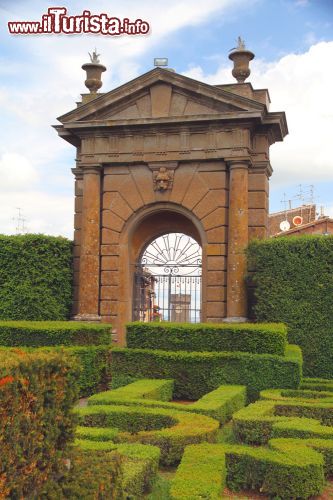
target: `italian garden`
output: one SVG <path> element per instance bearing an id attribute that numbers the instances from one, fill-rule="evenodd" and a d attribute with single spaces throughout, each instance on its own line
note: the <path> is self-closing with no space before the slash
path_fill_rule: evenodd
<path id="1" fill-rule="evenodd" d="M 72 243 L 66 239 L 39 235 L 0 237 L 1 320 L 0 324 L 1 360 L 1 467 L 0 484 L 2 498 L 212 498 L 234 498 L 230 492 L 243 492 L 242 498 L 329 498 L 329 481 L 333 471 L 333 380 L 332 295 L 333 237 L 315 237 L 284 238 L 251 243 L 248 250 L 250 269 L 248 279 L 254 289 L 253 311 L 257 322 L 213 324 L 205 323 L 133 322 L 127 324 L 127 347 L 116 347 L 112 342 L 112 327 L 108 324 L 65 321 L 71 306 L 72 272 Z"/>
<path id="2" fill-rule="evenodd" d="M 40 234 L 0 235 L 0 499 L 148 499 L 333 499 L 333 235 L 268 236 L 268 180 L 272 172 L 268 148 L 289 133 L 284 112 L 269 112 L 269 91 L 255 88 L 243 81 L 250 75 L 249 62 L 254 56 L 241 39 L 230 55 L 237 84 L 209 85 L 158 67 L 110 92 L 100 93 L 101 74 L 106 70 L 95 53 L 84 67 L 88 92 L 73 110 L 58 118 L 57 134 L 76 149 L 74 240 Z"/>

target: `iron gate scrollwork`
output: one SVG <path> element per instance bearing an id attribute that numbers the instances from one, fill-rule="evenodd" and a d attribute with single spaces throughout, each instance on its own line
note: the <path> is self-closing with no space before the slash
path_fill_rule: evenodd
<path id="1" fill-rule="evenodd" d="M 143 255 L 140 262 L 136 265 L 134 285 L 133 320 L 140 321 L 201 322 L 201 274 L 202 254 L 200 245 L 192 238 L 180 233 L 170 233 L 156 239 L 148 246 Z"/>

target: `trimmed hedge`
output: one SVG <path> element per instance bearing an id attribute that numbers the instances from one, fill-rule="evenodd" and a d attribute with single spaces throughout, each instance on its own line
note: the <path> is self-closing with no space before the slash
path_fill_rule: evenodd
<path id="1" fill-rule="evenodd" d="M 229 324 L 153 323 L 134 322 L 127 325 L 127 348 L 158 349 L 168 351 L 212 351 L 216 352 L 227 351 L 237 351 L 251 353 L 284 355 L 287 342 L 287 330 L 284 324 L 255 324 L 249 323 Z"/>
<path id="2" fill-rule="evenodd" d="M 264 400 L 285 401 L 292 401 L 297 400 L 297 402 L 322 403 L 333 403 L 333 396 L 332 392 L 324 391 L 305 390 L 273 389 L 269 389 L 260 392 L 260 399 Z"/>
<path id="3" fill-rule="evenodd" d="M 0 319 L 7 320 L 64 320 L 69 318 L 72 300 L 72 242 L 62 237 L 56 237 L 37 234 L 11 236 L 0 235 Z"/>
<path id="4" fill-rule="evenodd" d="M 196 353 L 190 353 L 181 351 L 171 352 L 140 349 L 114 348 L 112 354 L 113 377 L 116 381 L 118 377 L 128 383 L 134 380 L 145 378 L 175 378 L 175 389 L 174 398 L 179 399 L 199 399 L 205 394 L 215 389 L 221 385 L 230 384 L 235 385 L 247 385 L 249 399 L 254 399 L 258 397 L 260 391 L 266 388 L 298 388 L 301 378 L 302 359 L 300 350 L 295 346 L 287 346 L 285 357 L 273 355 L 238 353 Z"/>
<path id="5" fill-rule="evenodd" d="M 76 420 L 71 408 L 77 398 L 76 380 L 77 376 L 77 368 L 73 360 L 61 353 L 34 352 L 28 353 L 18 349 L 2 349 L 0 353 L 0 438 L 1 448 L 0 485 L 1 493 L 7 498 L 29 498 L 37 495 L 48 480 L 56 479 L 63 468 L 63 460 L 69 442 L 73 440 Z"/>
<path id="6" fill-rule="evenodd" d="M 118 452 L 106 453 L 94 450 L 84 451 L 86 450 L 77 449 L 69 454 L 70 465 L 70 470 L 64 471 L 63 475 L 56 481 L 49 481 L 42 489 L 38 498 L 49 500 L 84 499 L 117 499 L 123 498 L 123 458 Z"/>
<path id="7" fill-rule="evenodd" d="M 108 346 L 93 346 L 79 347 L 72 347 L 64 348 L 64 351 L 76 358 L 81 368 L 77 383 L 79 387 L 79 397 L 89 396 L 99 390 L 104 390 L 108 385 L 111 379 L 111 352 Z"/>
<path id="8" fill-rule="evenodd" d="M 312 448 L 322 454 L 324 461 L 324 473 L 325 477 L 331 477 L 333 474 L 333 440 L 319 439 L 301 439 L 303 440 L 288 438 L 276 438 L 270 440 L 268 444 L 271 448 L 282 451 L 287 452 L 291 449 L 292 450 L 299 447 L 300 445 L 305 446 Z"/>
<path id="9" fill-rule="evenodd" d="M 219 445 L 214 445 L 206 443 L 197 445 L 193 445 L 186 447 L 180 464 L 177 469 L 176 474 L 171 481 L 170 496 L 171 500 L 186 499 L 201 499 L 220 500 L 226 483 L 226 478 L 225 455 L 223 446 Z"/>
<path id="10" fill-rule="evenodd" d="M 293 401 L 281 401 L 265 400 L 251 404 L 247 407 L 240 410 L 233 415 L 233 430 L 236 437 L 240 442 L 251 444 L 265 444 L 270 439 L 274 437 L 286 437 L 307 439 L 312 438 L 333 439 L 333 427 L 329 427 L 333 422 L 333 404 L 315 403 L 308 403 Z"/>
<path id="11" fill-rule="evenodd" d="M 303 378 L 300 387 L 300 389 L 307 389 L 317 391 L 322 391 L 333 392 L 333 380 L 329 379 L 315 378 Z"/>
<path id="12" fill-rule="evenodd" d="M 160 456 L 160 451 L 158 447 L 149 445 L 135 444 L 112 444 L 108 450 L 101 451 L 100 443 L 96 441 L 80 440 L 76 440 L 77 447 L 88 453 L 99 453 L 102 464 L 104 459 L 111 456 L 115 453 L 122 457 L 122 468 L 121 495 L 114 498 L 142 498 L 144 494 L 150 489 L 156 477 Z M 112 449 L 113 453 L 104 453 Z M 110 499 L 115 497 L 106 497 Z"/>
<path id="13" fill-rule="evenodd" d="M 40 352 L 43 353 L 66 353 L 75 359 L 78 365 L 76 383 L 79 397 L 89 396 L 99 390 L 103 390 L 108 386 L 111 379 L 111 352 L 109 347 L 105 346 L 86 346 L 68 347 L 54 346 L 56 347 L 31 348 L 21 347 L 20 351 L 28 353 Z M 11 352 L 12 348 L 0 347 L 0 352 Z"/>
<path id="14" fill-rule="evenodd" d="M 246 386 L 221 386 L 217 389 L 205 395 L 197 401 L 190 404 L 183 405 L 173 402 L 168 402 L 172 396 L 172 392 L 168 396 L 168 400 L 164 399 L 166 390 L 173 387 L 173 381 L 163 380 L 144 379 L 118 389 L 99 393 L 92 396 L 88 399 L 88 405 L 99 405 L 116 404 L 132 406 L 142 406 L 147 407 L 173 409 L 177 411 L 187 411 L 207 415 L 217 420 L 222 424 L 229 420 L 234 412 L 246 405 Z"/>
<path id="15" fill-rule="evenodd" d="M 85 345 L 107 345 L 111 344 L 111 325 L 80 322 L 56 321 L 58 322 L 48 321 L 0 321 L 0 345 L 12 347 L 17 346 L 23 346 L 36 347 L 62 345 L 66 346 Z"/>
<path id="16" fill-rule="evenodd" d="M 106 391 L 95 394 L 89 398 L 88 405 L 96 405 L 113 404 L 114 402 L 133 401 L 140 403 L 142 400 L 149 405 L 153 399 L 162 402 L 166 402 L 173 398 L 174 380 L 154 379 L 143 379 L 113 390 Z"/>
<path id="17" fill-rule="evenodd" d="M 333 236 L 296 236 L 298 237 L 279 238 L 251 242 L 248 249 L 249 267 L 251 271 L 251 278 L 255 286 L 255 302 L 253 311 L 257 321 L 284 322 L 288 327 L 289 341 L 298 345 L 302 348 L 304 359 L 304 372 L 307 377 L 318 377 L 333 378 L 333 303 L 332 299 L 333 291 Z"/>
<path id="18" fill-rule="evenodd" d="M 187 447 L 175 477 L 172 481 L 171 492 L 171 499 L 198 498 L 208 498 L 216 500 L 220 498 L 225 485 L 225 477 L 227 486 L 234 491 L 253 490 L 281 498 L 307 498 L 311 496 L 320 494 L 324 486 L 323 458 L 321 454 L 298 441 L 292 448 L 286 443 L 278 443 L 276 439 L 272 446 L 280 449 L 255 448 L 233 445 L 212 445 L 204 444 Z"/>
<path id="19" fill-rule="evenodd" d="M 161 462 L 166 465 L 174 464 L 181 459 L 185 447 L 189 444 L 199 443 L 203 441 L 215 442 L 219 424 L 216 420 L 206 416 L 184 412 L 164 409 L 142 408 L 123 406 L 96 406 L 75 409 L 80 424 L 87 427 L 85 436 L 89 436 L 89 427 L 101 427 L 101 449 L 108 450 L 108 444 L 105 440 L 105 432 L 103 428 L 114 427 L 120 430 L 114 439 L 118 442 L 139 442 L 158 446 L 161 450 Z M 93 441 L 97 441 L 96 429 L 92 431 Z"/>

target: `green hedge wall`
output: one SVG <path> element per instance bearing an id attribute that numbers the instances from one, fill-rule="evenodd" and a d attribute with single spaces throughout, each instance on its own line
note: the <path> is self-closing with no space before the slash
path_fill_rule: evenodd
<path id="1" fill-rule="evenodd" d="M 333 273 L 333 236 L 304 236 L 300 237 L 277 238 L 269 240 L 251 242 L 248 250 L 249 266 L 252 280 L 255 286 L 255 300 L 253 311 L 258 321 L 280 322 L 287 323 L 290 342 L 297 344 L 302 348 L 304 359 L 304 375 L 313 377 L 333 378 Z"/>
<path id="2" fill-rule="evenodd" d="M 233 352 L 229 353 L 221 352 L 192 353 L 180 351 L 172 352 L 142 349 L 113 348 L 112 353 L 113 378 L 116 382 L 118 377 L 128 383 L 132 380 L 146 378 L 173 378 L 175 382 L 175 399 L 196 399 L 224 384 L 246 385 L 249 399 L 254 399 L 258 397 L 260 391 L 266 388 L 298 388 L 301 378 L 302 356 L 298 346 L 288 346 L 286 350 L 287 356 L 280 356 L 265 354 L 256 354 Z"/>
<path id="3" fill-rule="evenodd" d="M 213 391 L 206 394 L 194 403 L 186 405 L 181 405 L 176 402 L 169 402 L 172 397 L 174 382 L 173 380 L 157 379 L 143 379 L 128 385 L 124 387 L 95 394 L 88 399 L 88 406 L 93 405 L 106 405 L 110 404 L 117 405 L 139 406 L 170 409 L 200 413 L 214 418 L 223 424 L 231 418 L 233 413 L 246 405 L 246 386 L 224 385 Z"/>
<path id="4" fill-rule="evenodd" d="M 79 387 L 79 396 L 82 397 L 91 395 L 97 391 L 106 389 L 111 379 L 111 356 L 109 347 L 103 346 L 92 346 L 82 347 L 78 346 L 65 348 L 64 351 L 74 356 L 77 360 L 81 369 L 77 382 Z"/>
<path id="5" fill-rule="evenodd" d="M 123 499 L 123 458 L 118 452 L 106 453 L 96 450 L 91 450 L 75 449 L 69 454 L 69 458 L 71 466 L 69 471 L 65 470 L 61 477 L 57 480 L 49 481 L 45 484 L 41 490 L 39 498 L 45 500 L 90 499 Z"/>
<path id="6" fill-rule="evenodd" d="M 57 352 L 64 352 L 75 358 L 79 366 L 79 372 L 77 376 L 77 384 L 79 393 L 79 397 L 89 396 L 100 390 L 105 390 L 109 385 L 111 378 L 111 352 L 109 346 L 95 346 L 83 346 L 67 347 L 63 348 L 59 346 L 40 348 L 36 351 Z"/>
<path id="7" fill-rule="evenodd" d="M 7 320 L 63 320 L 69 317 L 72 300 L 72 242 L 64 238 L 34 234 L 11 236 L 0 235 L 0 319 Z"/>
<path id="8" fill-rule="evenodd" d="M 294 498 L 307 498 L 311 496 L 320 494 L 324 486 L 324 462 L 323 457 L 319 451 L 309 444 L 305 445 L 302 441 L 291 442 L 276 439 L 272 440 L 271 449 L 265 448 L 254 448 L 245 446 L 221 444 L 217 445 L 202 444 L 187 447 L 175 476 L 171 483 L 170 499 L 177 500 L 191 498 L 208 498 L 212 500 L 220 500 L 225 484 L 233 491 L 250 490 L 269 494 L 270 497 L 285 499 Z"/>
<path id="9" fill-rule="evenodd" d="M 157 473 L 160 455 L 160 450 L 156 446 L 137 444 L 110 444 L 109 450 L 101 448 L 100 441 L 91 441 L 82 439 L 77 441 L 77 447 L 74 456 L 74 462 L 73 473 L 69 472 L 61 484 L 61 492 L 66 495 L 60 499 L 75 498 L 100 500 L 105 499 L 142 499 L 154 483 Z M 110 468 L 110 461 L 114 461 L 118 458 L 122 459 L 116 475 L 114 473 L 114 466 Z M 77 465 L 77 457 L 81 458 L 79 471 Z"/>
<path id="10" fill-rule="evenodd" d="M 63 460 L 66 456 L 68 442 L 73 440 L 76 420 L 71 408 L 77 398 L 77 367 L 73 361 L 62 353 L 48 352 L 32 352 L 28 353 L 18 349 L 1 349 L 0 354 L 0 439 L 1 443 L 0 488 L 3 498 L 37 498 L 41 488 L 49 480 L 55 479 L 64 467 Z"/>
<path id="11" fill-rule="evenodd" d="M 61 345 L 67 346 L 84 345 L 102 345 L 111 344 L 111 327 L 107 324 L 87 323 L 83 322 L 53 321 L 0 321 L 0 345 L 13 347 L 16 346 L 24 346 L 35 347 Z"/>
<path id="12" fill-rule="evenodd" d="M 55 347 L 29 348 L 23 347 L 18 350 L 22 352 L 32 353 L 36 352 L 57 353 L 67 354 L 75 359 L 77 366 L 76 384 L 79 397 L 89 396 L 98 391 L 105 390 L 109 385 L 111 378 L 111 352 L 109 346 L 81 346 L 69 347 L 53 346 Z M 0 347 L 0 352 L 10 353 L 13 349 L 4 347 Z"/>
<path id="13" fill-rule="evenodd" d="M 287 328 L 282 324 L 209 324 L 151 323 L 135 322 L 127 325 L 127 347 L 136 348 L 159 349 L 169 351 L 238 351 L 251 353 L 284 355 L 287 342 Z"/>

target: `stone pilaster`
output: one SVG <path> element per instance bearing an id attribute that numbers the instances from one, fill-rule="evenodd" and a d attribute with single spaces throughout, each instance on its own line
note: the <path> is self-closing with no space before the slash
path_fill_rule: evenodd
<path id="1" fill-rule="evenodd" d="M 74 174 L 75 178 L 75 202 L 74 225 L 74 236 L 73 259 L 73 267 L 74 271 L 73 276 L 73 295 L 72 312 L 72 316 L 75 316 L 78 312 L 79 278 L 79 269 L 81 246 L 82 213 L 83 199 L 83 171 L 77 167 L 72 169 L 72 173 Z"/>
<path id="2" fill-rule="evenodd" d="M 74 319 L 84 321 L 100 321 L 99 308 L 100 280 L 100 224 L 101 202 L 101 172 L 102 168 L 100 165 L 88 166 L 80 165 L 83 172 L 83 192 L 81 250 L 80 255 L 79 274 L 78 313 Z"/>
<path id="3" fill-rule="evenodd" d="M 229 171 L 229 202 L 228 235 L 227 270 L 227 316 L 224 321 L 245 321 L 247 314 L 247 301 L 245 280 L 245 276 L 247 269 L 245 250 L 248 244 L 248 169 L 250 161 L 247 159 L 233 159 L 228 161 Z"/>

